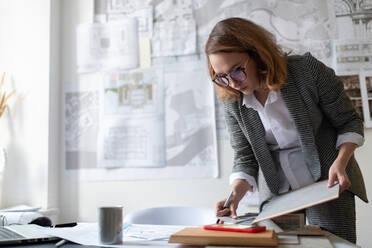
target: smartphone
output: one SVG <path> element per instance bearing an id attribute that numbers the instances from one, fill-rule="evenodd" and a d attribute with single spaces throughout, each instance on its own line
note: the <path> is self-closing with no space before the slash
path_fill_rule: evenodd
<path id="1" fill-rule="evenodd" d="M 237 232 L 256 233 L 266 231 L 266 226 L 254 226 L 250 225 L 234 224 L 212 224 L 210 225 L 205 225 L 202 227 L 206 230 L 210 230 L 227 231 Z"/>

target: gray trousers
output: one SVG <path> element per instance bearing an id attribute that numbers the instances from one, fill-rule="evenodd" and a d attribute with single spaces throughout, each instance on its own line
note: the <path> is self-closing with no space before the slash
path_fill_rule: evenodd
<path id="1" fill-rule="evenodd" d="M 336 235 L 353 243 L 356 243 L 356 231 L 355 198 L 354 194 L 346 190 L 339 196 L 338 199 L 328 202 L 312 207 L 306 209 L 306 215 L 310 224 L 319 226 L 323 229 L 328 231 Z"/>

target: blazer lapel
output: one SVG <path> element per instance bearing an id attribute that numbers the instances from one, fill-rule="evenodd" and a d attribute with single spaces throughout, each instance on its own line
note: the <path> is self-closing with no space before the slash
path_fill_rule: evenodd
<path id="1" fill-rule="evenodd" d="M 290 73 L 288 72 L 287 84 L 281 90 L 282 96 L 291 116 L 293 119 L 299 135 L 301 148 L 304 154 L 305 161 L 312 174 L 315 181 L 319 179 L 321 175 L 319 158 L 317 150 L 315 144 L 315 140 L 311 124 L 310 117 L 309 117 L 303 101 L 298 90 Z"/>
<path id="2" fill-rule="evenodd" d="M 268 186 L 273 193 L 278 193 L 280 185 L 279 186 L 279 181 L 277 178 L 278 173 L 278 169 L 275 165 L 272 158 L 271 153 L 265 141 L 265 132 L 264 127 L 258 114 L 254 109 L 243 106 L 242 101 L 238 101 L 239 106 L 240 114 L 242 118 L 242 122 L 246 132 L 245 132 L 249 140 L 258 163 L 259 164 Z"/>

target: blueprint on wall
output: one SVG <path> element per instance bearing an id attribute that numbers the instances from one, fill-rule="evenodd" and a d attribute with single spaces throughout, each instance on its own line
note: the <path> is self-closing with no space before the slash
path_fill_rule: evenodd
<path id="1" fill-rule="evenodd" d="M 140 69 L 142 70 L 122 71 L 106 72 L 104 78 L 103 97 L 104 101 L 101 122 L 101 126 L 98 138 L 98 167 L 161 167 L 165 166 L 164 139 L 164 104 L 162 80 L 162 71 L 158 69 Z"/>
<path id="2" fill-rule="evenodd" d="M 218 176 L 213 89 L 211 85 L 205 83 L 207 76 L 203 66 L 200 62 L 187 65 L 188 70 L 184 70 L 185 63 L 175 64 L 165 67 L 157 67 L 125 71 L 119 70 L 97 73 L 92 77 L 88 75 L 81 75 L 78 83 L 65 85 L 65 126 L 66 170 L 68 174 L 78 173 L 78 178 L 85 180 L 128 180 L 178 178 L 202 178 Z M 187 75 L 192 75 L 192 80 L 187 79 Z M 91 83 L 97 81 L 101 83 Z"/>

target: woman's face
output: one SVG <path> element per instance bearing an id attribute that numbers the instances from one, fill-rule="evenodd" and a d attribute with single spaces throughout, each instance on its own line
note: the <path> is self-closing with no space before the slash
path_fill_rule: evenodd
<path id="1" fill-rule="evenodd" d="M 209 59 L 212 67 L 218 77 L 219 76 L 227 75 L 229 82 L 229 87 L 239 91 L 246 95 L 250 95 L 256 90 L 261 88 L 259 80 L 257 74 L 257 70 L 255 61 L 246 53 L 218 53 L 209 55 Z M 239 68 L 245 68 L 246 79 L 241 82 L 231 79 L 230 73 L 234 71 Z"/>

